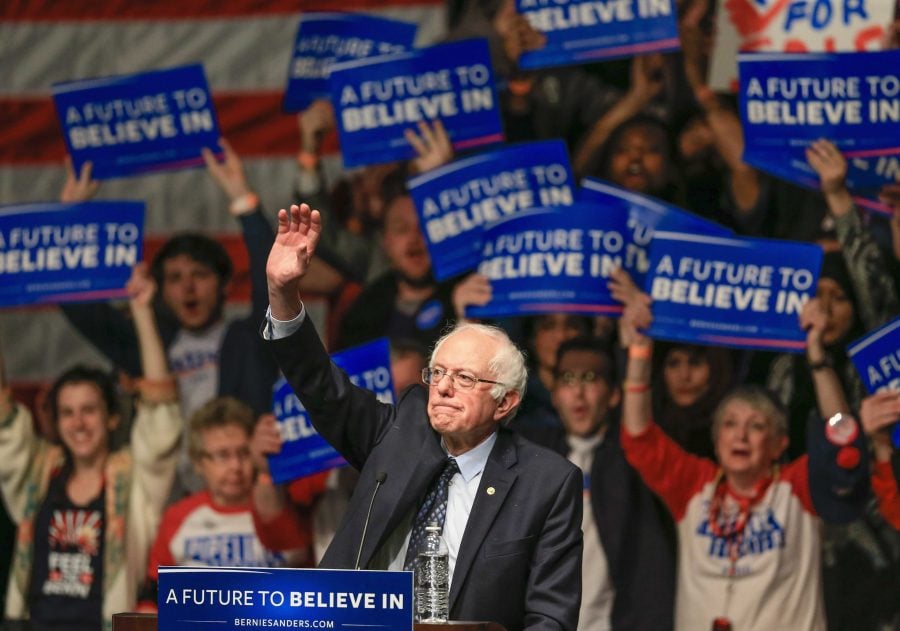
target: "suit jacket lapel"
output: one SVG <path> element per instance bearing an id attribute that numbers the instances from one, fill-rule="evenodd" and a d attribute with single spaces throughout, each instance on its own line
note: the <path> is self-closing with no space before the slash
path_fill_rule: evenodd
<path id="1" fill-rule="evenodd" d="M 452 610 L 458 595 L 465 582 L 473 563 L 517 476 L 511 469 L 517 462 L 517 455 L 512 432 L 501 428 L 498 433 L 497 440 L 488 458 L 464 533 L 455 565 L 449 599 L 449 609 Z"/>
<path id="2" fill-rule="evenodd" d="M 361 566 L 366 567 L 376 553 L 394 531 L 411 507 L 419 501 L 430 483 L 445 462 L 446 454 L 440 445 L 440 437 L 429 429 L 419 447 L 410 449 L 409 454 L 419 453 L 419 458 L 397 457 L 395 466 L 392 467 L 384 487 L 380 493 L 384 493 L 385 497 L 376 499 L 370 526 L 370 530 L 361 559 Z"/>

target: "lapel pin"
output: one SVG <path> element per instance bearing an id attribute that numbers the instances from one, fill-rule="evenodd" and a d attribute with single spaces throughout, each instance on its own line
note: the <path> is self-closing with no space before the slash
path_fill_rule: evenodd
<path id="1" fill-rule="evenodd" d="M 492 486 L 488 487 L 487 486 L 486 493 L 491 496 L 495 494 L 495 488 Z"/>

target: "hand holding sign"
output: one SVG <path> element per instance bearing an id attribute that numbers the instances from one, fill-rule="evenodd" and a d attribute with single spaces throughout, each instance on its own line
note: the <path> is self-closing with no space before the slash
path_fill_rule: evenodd
<path id="1" fill-rule="evenodd" d="M 650 339 L 640 331 L 649 327 L 652 322 L 652 316 L 651 309 L 652 299 L 635 285 L 628 272 L 620 267 L 611 273 L 608 286 L 613 297 L 623 303 L 624 309 L 620 317 L 619 328 L 620 342 L 623 349 L 635 345 L 643 346 L 650 344 Z"/>
<path id="2" fill-rule="evenodd" d="M 66 173 L 66 180 L 60 196 L 60 201 L 64 203 L 74 203 L 87 201 L 91 199 L 99 189 L 99 182 L 92 179 L 93 162 L 88 161 L 84 163 L 77 178 L 75 174 L 71 158 L 67 157 L 65 161 Z"/>
<path id="3" fill-rule="evenodd" d="M 503 45 L 503 49 L 508 59 L 513 63 L 517 63 L 523 52 L 538 50 L 546 46 L 547 40 L 545 35 L 533 27 L 526 17 L 516 11 L 514 0 L 504 0 L 501 8 L 497 13 L 493 21 L 494 30 L 500 35 Z"/>
<path id="4" fill-rule="evenodd" d="M 298 316 L 301 310 L 299 295 L 299 283 L 307 271 L 321 233 L 321 218 L 318 210 L 313 210 L 305 203 L 299 206 L 292 205 L 289 212 L 282 208 L 278 214 L 278 225 L 276 237 L 268 257 L 266 268 L 269 296 L 272 316 L 278 320 L 289 321 Z"/>
<path id="5" fill-rule="evenodd" d="M 268 455 L 280 453 L 282 446 L 282 440 L 275 417 L 271 414 L 262 414 L 256 423 L 250 443 L 251 456 L 256 470 L 264 473 L 269 472 Z"/>
<path id="6" fill-rule="evenodd" d="M 476 306 L 484 306 L 490 302 L 493 294 L 491 283 L 486 275 L 474 273 L 468 276 L 454 288 L 452 295 L 452 300 L 457 320 L 460 321 L 466 320 L 465 312 L 467 306 L 471 305 Z"/>
<path id="7" fill-rule="evenodd" d="M 882 390 L 862 400 L 860 411 L 860 419 L 865 433 L 872 439 L 876 460 L 883 461 L 889 461 L 892 455 L 891 432 L 891 427 L 900 420 L 900 391 Z"/>
<path id="8" fill-rule="evenodd" d="M 247 180 L 243 166 L 239 156 L 225 139 L 221 138 L 218 143 L 223 152 L 224 160 L 220 164 L 211 150 L 204 147 L 201 152 L 209 174 L 231 201 L 238 199 L 252 192 Z"/>

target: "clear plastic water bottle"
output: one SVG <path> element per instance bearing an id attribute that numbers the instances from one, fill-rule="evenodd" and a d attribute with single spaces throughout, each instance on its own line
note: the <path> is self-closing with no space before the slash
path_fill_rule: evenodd
<path id="1" fill-rule="evenodd" d="M 449 555 L 446 543 L 441 535 L 441 527 L 436 524 L 432 524 L 426 527 L 426 536 L 418 552 L 415 575 L 416 620 L 420 622 L 446 622 L 448 618 L 449 590 Z"/>

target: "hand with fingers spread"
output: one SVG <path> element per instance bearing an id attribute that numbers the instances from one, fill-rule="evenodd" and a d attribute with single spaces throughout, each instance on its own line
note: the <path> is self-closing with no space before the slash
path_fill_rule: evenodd
<path id="1" fill-rule="evenodd" d="M 93 165 L 91 161 L 85 162 L 82 166 L 80 172 L 76 178 L 71 158 L 67 157 L 65 161 L 66 175 L 66 180 L 60 195 L 60 201 L 66 203 L 75 203 L 88 201 L 94 196 L 99 189 L 100 182 L 92 179 L 92 169 Z"/>
<path id="2" fill-rule="evenodd" d="M 454 289 L 452 295 L 452 300 L 456 314 L 457 320 L 461 321 L 466 319 L 465 312 L 466 307 L 470 305 L 477 306 L 483 306 L 490 302 L 492 298 L 492 287 L 489 278 L 483 274 L 473 273 L 458 284 Z"/>
<path id="3" fill-rule="evenodd" d="M 228 197 L 231 202 L 252 192 L 247 180 L 241 159 L 226 139 L 220 138 L 219 145 L 223 152 L 224 159 L 222 163 L 218 162 L 213 152 L 207 148 L 202 148 L 202 156 L 206 165 L 208 173 Z"/>
<path id="4" fill-rule="evenodd" d="M 266 270 L 271 311 L 274 318 L 285 321 L 294 319 L 301 311 L 299 292 L 300 281 L 306 274 L 321 234 L 321 219 L 319 211 L 310 209 L 306 203 L 299 205 L 292 205 L 289 210 L 281 209 L 278 214 L 278 222 L 277 233 L 266 264 Z"/>
<path id="5" fill-rule="evenodd" d="M 419 121 L 418 126 L 419 133 L 417 134 L 411 129 L 405 130 L 404 136 L 416 151 L 417 157 L 411 161 L 414 172 L 423 173 L 439 167 L 452 161 L 454 154 L 453 147 L 442 123 L 438 118 L 430 126 L 427 121 Z"/>

